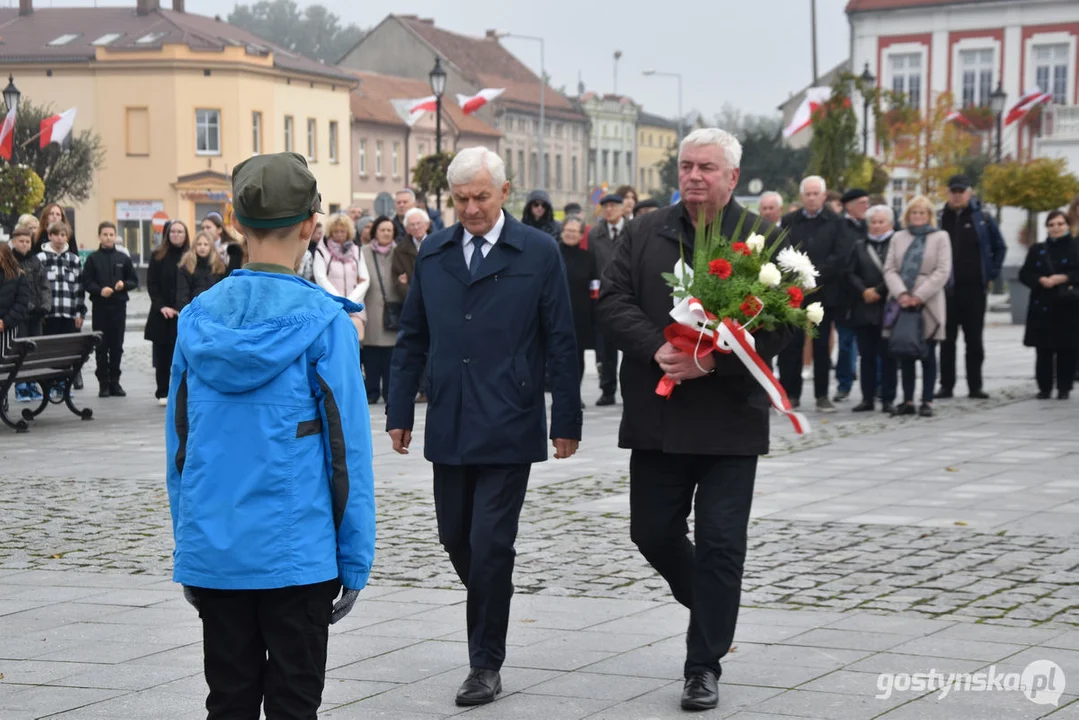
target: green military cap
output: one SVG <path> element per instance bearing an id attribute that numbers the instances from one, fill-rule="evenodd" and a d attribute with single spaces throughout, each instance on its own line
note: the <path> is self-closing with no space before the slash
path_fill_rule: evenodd
<path id="1" fill-rule="evenodd" d="M 298 224 L 321 211 L 321 198 L 315 178 L 302 155 L 292 152 L 257 155 L 235 166 L 232 177 L 233 193 L 233 207 L 236 218 L 244 226 L 257 229 L 281 228 Z"/>

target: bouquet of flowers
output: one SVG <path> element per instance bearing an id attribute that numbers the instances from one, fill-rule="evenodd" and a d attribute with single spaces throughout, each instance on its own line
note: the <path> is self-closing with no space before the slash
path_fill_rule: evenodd
<path id="1" fill-rule="evenodd" d="M 766 391 L 776 409 L 789 417 L 799 433 L 810 431 L 806 419 L 792 409 L 784 390 L 756 350 L 752 333 L 760 329 L 770 331 L 785 326 L 804 328 L 812 334 L 823 318 L 823 307 L 817 301 L 802 308 L 806 295 L 815 291 L 818 272 L 806 254 L 794 248 L 785 246 L 783 234 L 769 245 L 763 235 L 756 233 L 759 219 L 746 240 L 733 242 L 722 235 L 719 221 L 707 227 L 702 216 L 697 225 L 692 268 L 681 258 L 672 272 L 662 274 L 672 289 L 674 305 L 671 315 L 674 322 L 665 329 L 665 338 L 674 346 L 698 359 L 712 352 L 734 353 Z M 676 384 L 668 377 L 663 377 L 656 389 L 657 394 L 669 397 Z M 743 213 L 732 236 L 741 238 L 745 217 Z"/>

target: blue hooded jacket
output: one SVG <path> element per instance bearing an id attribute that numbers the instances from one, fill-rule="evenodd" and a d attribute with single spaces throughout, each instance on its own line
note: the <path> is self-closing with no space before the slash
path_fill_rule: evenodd
<path id="1" fill-rule="evenodd" d="M 167 480 L 175 542 L 173 579 L 187 586 L 226 590 L 269 589 L 318 583 L 338 578 L 347 589 L 361 590 L 367 582 L 375 549 L 375 513 L 370 418 L 360 367 L 358 335 L 348 315 L 362 308 L 291 275 L 241 270 L 198 296 L 181 314 L 173 363 L 166 422 Z"/>

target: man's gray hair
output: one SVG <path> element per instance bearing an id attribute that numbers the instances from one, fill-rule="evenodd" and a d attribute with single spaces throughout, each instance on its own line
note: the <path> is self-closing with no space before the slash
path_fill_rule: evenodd
<path id="1" fill-rule="evenodd" d="M 423 208 L 415 207 L 406 212 L 404 216 L 404 222 L 407 224 L 412 217 L 418 216 L 422 217 L 423 221 L 428 224 L 431 222 L 428 214 Z"/>
<path id="2" fill-rule="evenodd" d="M 583 233 L 585 226 L 585 222 L 583 218 L 577 215 L 571 215 L 564 218 L 562 225 L 563 229 L 569 224 L 574 223 L 579 225 L 579 230 Z"/>
<path id="3" fill-rule="evenodd" d="M 883 213 L 887 216 L 890 223 L 894 229 L 895 223 L 895 211 L 891 206 L 884 204 L 880 204 L 872 207 L 868 210 L 866 216 L 867 220 L 871 219 L 878 214 Z"/>
<path id="4" fill-rule="evenodd" d="M 812 175 L 804 178 L 799 185 L 799 191 L 804 194 L 807 183 L 816 182 L 820 184 L 822 194 L 827 192 L 827 187 L 826 182 L 823 177 L 816 175 Z"/>
<path id="5" fill-rule="evenodd" d="M 768 198 L 774 198 L 779 204 L 782 209 L 784 204 L 784 200 L 781 194 L 775 191 L 766 191 L 760 195 L 758 200 L 758 204 L 762 202 Z"/>
<path id="6" fill-rule="evenodd" d="M 416 194 L 412 189 L 408 188 L 403 188 L 396 191 L 395 196 L 402 194 L 408 194 L 411 198 L 414 203 L 416 200 Z"/>
<path id="7" fill-rule="evenodd" d="M 506 181 L 506 174 L 504 162 L 498 154 L 483 146 L 477 146 L 458 151 L 447 170 L 447 179 L 450 186 L 463 185 L 473 181 L 483 169 L 487 169 L 491 175 L 493 184 L 497 188 L 501 188 Z"/>
<path id="8" fill-rule="evenodd" d="M 729 169 L 739 168 L 742 155 L 742 146 L 736 137 L 727 131 L 717 128 L 701 128 L 692 132 L 682 140 L 679 150 L 679 162 L 685 149 L 690 146 L 716 146 L 721 149 Z"/>

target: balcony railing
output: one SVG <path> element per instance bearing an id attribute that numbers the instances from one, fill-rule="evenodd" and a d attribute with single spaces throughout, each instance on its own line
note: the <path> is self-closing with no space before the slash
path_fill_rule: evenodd
<path id="1" fill-rule="evenodd" d="M 1079 106 L 1050 105 L 1045 108 L 1044 121 L 1042 138 L 1067 139 L 1079 139 Z"/>

